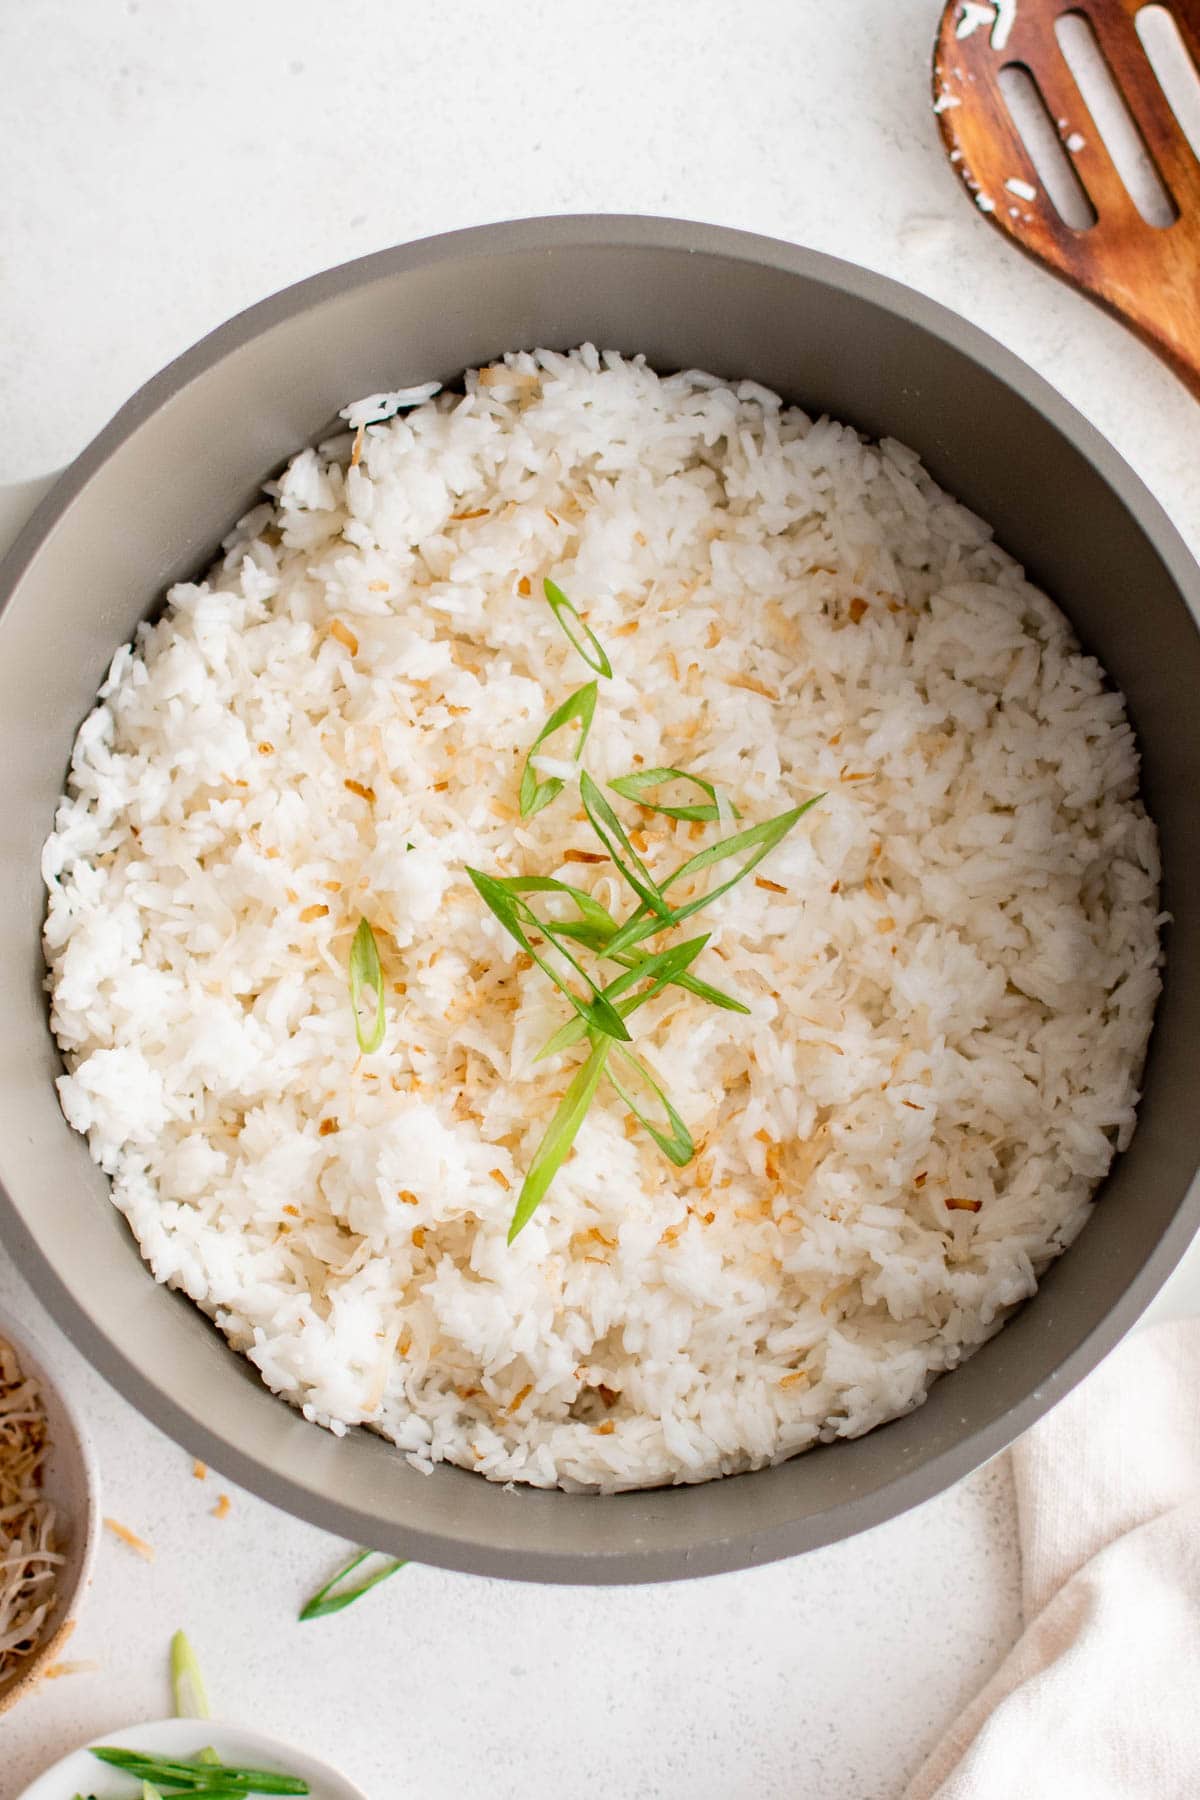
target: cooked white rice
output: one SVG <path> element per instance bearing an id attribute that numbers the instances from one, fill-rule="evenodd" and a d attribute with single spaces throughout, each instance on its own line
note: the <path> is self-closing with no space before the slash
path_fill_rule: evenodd
<path id="1" fill-rule="evenodd" d="M 521 354 L 359 434 L 298 455 L 203 582 L 174 587 L 164 615 L 119 652 L 75 747 L 69 788 L 44 854 L 54 1029 L 66 1055 L 61 1104 L 103 1168 L 157 1278 L 190 1294 L 277 1391 L 333 1430 L 370 1423 L 426 1470 L 443 1458 L 501 1480 L 622 1487 L 703 1478 L 768 1463 L 904 1413 L 999 1324 L 1086 1221 L 1093 1190 L 1134 1129 L 1137 1081 L 1158 988 L 1156 834 L 1137 797 L 1137 752 L 1122 702 L 1051 603 L 905 449 L 694 372 L 669 377 L 588 347 L 572 354 Z M 746 999 L 747 1018 L 670 989 L 633 1021 L 640 1052 L 665 1080 L 700 1148 L 684 1171 L 673 1168 L 604 1086 L 547 1200 L 511 1249 L 505 1236 L 523 1173 L 581 1053 L 532 1065 L 565 1004 L 483 908 L 463 868 L 557 874 L 628 910 L 616 872 L 570 858 L 598 848 L 571 789 L 528 824 L 514 806 L 523 755 L 551 709 L 588 676 L 540 595 L 547 575 L 577 601 L 612 657 L 585 759 L 598 780 L 657 764 L 686 766 L 725 788 L 748 824 L 829 791 L 756 873 L 691 926 L 714 934 L 695 970 Z M 378 1054 L 359 1055 L 347 992 L 348 949 L 361 914 L 374 923 L 385 961 L 388 1029 Z M 643 817 L 650 866 L 662 873 L 726 829 Z M 354 425 L 416 395 L 381 397 L 347 414 Z"/>

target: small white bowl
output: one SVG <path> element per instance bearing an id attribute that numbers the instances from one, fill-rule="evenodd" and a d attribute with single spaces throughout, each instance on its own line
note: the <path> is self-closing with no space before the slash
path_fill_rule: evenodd
<path id="1" fill-rule="evenodd" d="M 274 1768 L 308 1781 L 312 1800 L 367 1800 L 362 1791 L 333 1769 L 304 1752 L 255 1732 L 209 1720 L 173 1719 L 129 1727 L 97 1738 L 95 1743 L 175 1757 L 193 1757 L 205 1746 L 212 1746 L 227 1763 L 259 1768 Z M 84 1746 L 42 1773 L 16 1800 L 63 1800 L 72 1793 L 102 1794 L 122 1788 L 123 1779 L 117 1770 L 107 1770 Z M 114 1785 L 105 1786 L 106 1772 Z"/>
<path id="2" fill-rule="evenodd" d="M 37 1648 L 0 1685 L 0 1715 L 7 1711 L 36 1686 L 47 1667 L 58 1657 L 71 1633 L 91 1580 L 100 1523 L 100 1504 L 97 1466 L 86 1430 L 56 1378 L 49 1352 L 23 1326 L 0 1311 L 0 1337 L 11 1345 L 25 1374 L 37 1382 L 46 1415 L 50 1448 L 43 1469 L 44 1492 L 56 1509 L 56 1542 L 66 1559 L 58 1568 L 54 1608 L 44 1623 Z"/>

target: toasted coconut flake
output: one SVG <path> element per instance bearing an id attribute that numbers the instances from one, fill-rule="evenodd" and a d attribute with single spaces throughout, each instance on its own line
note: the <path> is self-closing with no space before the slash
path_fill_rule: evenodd
<path id="1" fill-rule="evenodd" d="M 766 891 L 781 894 L 787 894 L 789 890 L 786 886 L 768 878 L 755 876 L 754 881 L 756 887 Z"/>
<path id="2" fill-rule="evenodd" d="M 103 1522 L 106 1528 L 124 1544 L 147 1562 L 155 1562 L 156 1553 L 153 1547 L 130 1529 L 111 1517 L 105 1515 Z"/>
<path id="3" fill-rule="evenodd" d="M 523 1386 L 509 1403 L 505 1410 L 510 1416 L 516 1413 L 533 1390 L 533 1384 L 530 1382 Z"/>
<path id="4" fill-rule="evenodd" d="M 777 702 L 780 697 L 778 691 L 752 675 L 740 675 L 728 679 L 727 685 L 755 693 L 773 702 Z"/>
<path id="5" fill-rule="evenodd" d="M 193 1477 L 197 1480 L 206 1480 L 208 1472 L 206 1464 L 196 1458 L 193 1463 L 192 1471 Z"/>
<path id="6" fill-rule="evenodd" d="M 216 1503 L 212 1510 L 212 1516 L 219 1520 L 223 1520 L 229 1515 L 232 1505 L 230 1497 L 227 1493 L 221 1492 Z"/>
<path id="7" fill-rule="evenodd" d="M 351 630 L 337 617 L 331 621 L 328 634 L 342 644 L 352 656 L 357 656 L 359 649 L 359 640 Z"/>
<path id="8" fill-rule="evenodd" d="M 363 784 L 352 778 L 344 779 L 343 785 L 347 790 L 368 802 L 370 804 L 374 804 L 377 798 L 375 789 L 371 786 Z M 333 884 L 335 890 L 341 884 Z"/>
<path id="9" fill-rule="evenodd" d="M 301 923 L 311 923 L 322 917 L 328 916 L 330 910 L 327 904 L 321 903 L 314 903 L 301 910 L 299 917 Z"/>
<path id="10" fill-rule="evenodd" d="M 510 387 L 520 391 L 536 390 L 541 384 L 541 377 L 535 372 L 513 370 L 503 363 L 498 363 L 481 368 L 478 373 L 478 382 L 481 387 Z"/>
<path id="11" fill-rule="evenodd" d="M 947 1210 L 976 1213 L 981 1210 L 982 1204 L 981 1200 L 964 1197 L 945 1197 L 944 1204 Z"/>
<path id="12" fill-rule="evenodd" d="M 827 1314 L 843 1300 L 857 1284 L 855 1279 L 849 1279 L 832 1287 L 820 1304 L 820 1310 L 823 1314 Z"/>

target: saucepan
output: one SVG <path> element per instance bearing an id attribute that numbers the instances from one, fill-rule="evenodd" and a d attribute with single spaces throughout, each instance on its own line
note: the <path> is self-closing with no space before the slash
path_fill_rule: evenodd
<path id="1" fill-rule="evenodd" d="M 4 770 L 0 952 L 0 1230 L 48 1307 L 100 1370 L 151 1419 L 205 1461 L 287 1510 L 364 1544 L 437 1564 L 496 1575 L 578 1582 L 651 1581 L 752 1565 L 849 1536 L 937 1493 L 1010 1442 L 1106 1354 L 1159 1288 L 1200 1223 L 1200 1111 L 1194 1093 L 1200 1033 L 1200 639 L 1193 621 L 1200 575 L 1161 508 L 1105 441 L 1044 382 L 974 326 L 883 277 L 803 249 L 727 230 L 652 218 L 537 219 L 456 233 L 358 260 L 285 290 L 218 329 L 139 391 L 46 496 L 0 570 L 0 765 Z M 995 526 L 999 540 L 1056 599 L 1124 692 L 1140 743 L 1145 799 L 1161 830 L 1169 927 L 1165 977 L 1134 1141 L 1114 1165 L 1087 1229 L 1008 1325 L 903 1419 L 766 1470 L 702 1484 L 610 1496 L 506 1489 L 449 1466 L 425 1476 L 365 1430 L 332 1437 L 274 1398 L 192 1304 L 153 1282 L 82 1141 L 63 1122 L 53 1084 L 61 1065 L 48 1029 L 40 930 L 45 902 L 38 867 L 75 732 L 115 651 L 174 581 L 200 572 L 261 483 L 355 396 L 459 374 L 510 349 L 586 342 L 645 355 L 660 370 L 694 366 L 763 383 L 806 407 L 914 446 L 937 479 Z"/>

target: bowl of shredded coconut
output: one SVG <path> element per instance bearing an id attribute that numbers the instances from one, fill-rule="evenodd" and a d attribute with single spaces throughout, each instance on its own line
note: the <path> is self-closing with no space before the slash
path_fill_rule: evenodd
<path id="1" fill-rule="evenodd" d="M 71 1671 L 65 1648 L 90 1579 L 98 1525 L 98 1489 L 96 1471 L 84 1427 L 48 1369 L 44 1354 L 29 1339 L 27 1331 L 0 1315 L 0 1714 L 41 1681 Z"/>

